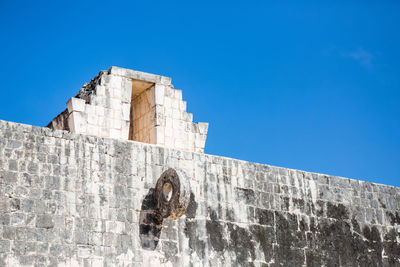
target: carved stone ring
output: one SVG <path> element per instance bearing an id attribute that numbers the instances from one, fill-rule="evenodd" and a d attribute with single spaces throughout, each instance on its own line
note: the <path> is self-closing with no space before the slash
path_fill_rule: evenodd
<path id="1" fill-rule="evenodd" d="M 156 184 L 154 195 L 157 211 L 164 219 L 176 219 L 182 216 L 185 212 L 188 206 L 190 199 L 190 190 L 189 181 L 186 175 L 183 171 L 177 170 L 171 168 L 162 173 Z"/>

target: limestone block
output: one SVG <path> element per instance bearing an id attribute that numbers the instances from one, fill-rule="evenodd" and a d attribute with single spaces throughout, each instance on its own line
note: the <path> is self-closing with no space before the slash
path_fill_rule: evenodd
<path id="1" fill-rule="evenodd" d="M 173 110 L 172 109 L 167 107 L 166 105 L 165 107 L 165 111 L 164 109 L 165 116 L 166 118 L 170 118 L 174 117 L 172 115 Z"/>
<path id="2" fill-rule="evenodd" d="M 102 85 L 106 87 L 119 88 L 119 90 L 122 86 L 122 77 L 115 75 L 110 74 L 106 74 L 102 76 L 100 81 L 100 85 Z"/>
<path id="3" fill-rule="evenodd" d="M 113 97 L 119 99 L 123 98 L 122 97 L 122 92 L 121 88 L 113 88 Z"/>
<path id="4" fill-rule="evenodd" d="M 112 66 L 109 71 L 110 75 L 111 74 L 122 76 L 129 77 L 128 71 L 129 70 L 124 68 Z"/>
<path id="5" fill-rule="evenodd" d="M 206 135 L 208 131 L 208 127 L 209 125 L 208 123 L 200 122 L 198 123 L 197 123 L 200 134 L 205 135 Z"/>
<path id="6" fill-rule="evenodd" d="M 105 96 L 108 100 L 109 99 L 113 97 L 113 88 L 109 87 L 110 86 L 105 86 Z"/>
<path id="7" fill-rule="evenodd" d="M 185 128 L 181 120 L 173 120 L 173 129 L 178 131 L 180 132 L 184 131 Z"/>
<path id="8" fill-rule="evenodd" d="M 95 106 L 90 104 L 86 104 L 85 106 L 86 114 L 91 114 L 95 115 L 96 114 L 95 107 Z"/>
<path id="9" fill-rule="evenodd" d="M 98 124 L 98 116 L 95 114 L 91 113 L 87 113 L 87 121 L 89 124 L 96 125 Z"/>
<path id="10" fill-rule="evenodd" d="M 119 129 L 110 129 L 110 138 L 119 139 L 121 139 L 122 133 L 121 135 L 121 130 Z"/>
<path id="11" fill-rule="evenodd" d="M 114 113 L 112 109 L 106 108 L 104 108 L 104 113 L 105 117 L 109 118 L 113 118 L 114 117 Z"/>
<path id="12" fill-rule="evenodd" d="M 182 113 L 182 119 L 188 122 L 192 122 L 193 120 L 193 115 L 192 113 L 188 113 L 184 111 Z"/>
<path id="13" fill-rule="evenodd" d="M 75 111 L 70 114 L 68 118 L 68 122 L 70 129 L 71 132 L 80 134 L 85 133 L 86 133 L 86 125 L 87 125 L 86 121 L 86 117 L 84 113 L 82 112 L 77 112 Z"/>
<path id="14" fill-rule="evenodd" d="M 171 101 L 171 106 L 174 110 L 175 109 L 179 110 L 180 108 L 179 100 L 175 98 L 172 98 Z"/>
<path id="15" fill-rule="evenodd" d="M 130 125 L 129 119 L 128 121 L 122 121 L 121 136 L 122 139 L 127 140 L 129 139 L 129 135 Z"/>
<path id="16" fill-rule="evenodd" d="M 107 118 L 106 116 L 105 121 L 105 127 L 109 128 L 109 129 L 113 128 L 114 123 L 114 119 L 112 118 Z"/>
<path id="17" fill-rule="evenodd" d="M 122 84 L 122 94 L 121 98 L 123 102 L 128 103 L 132 102 L 131 101 L 132 93 L 132 81 L 129 79 L 123 79 Z"/>
<path id="18" fill-rule="evenodd" d="M 119 119 L 114 119 L 113 122 L 113 128 L 117 129 L 121 129 L 122 125 L 121 120 Z"/>
<path id="19" fill-rule="evenodd" d="M 97 125 L 89 124 L 87 126 L 87 134 L 97 136 L 99 135 L 99 129 Z"/>
<path id="20" fill-rule="evenodd" d="M 99 96 L 105 96 L 105 87 L 101 85 L 96 85 L 95 91 L 96 89 L 96 95 Z"/>
<path id="21" fill-rule="evenodd" d="M 154 83 L 160 83 L 164 85 L 170 85 L 171 83 L 171 78 L 169 77 L 162 76 L 143 72 L 127 69 L 122 68 L 113 66 L 109 69 L 109 73 L 113 75 L 123 76 L 124 77 L 136 80 L 144 81 Z"/>
<path id="22" fill-rule="evenodd" d="M 171 80 L 173 80 L 169 77 L 161 76 L 160 81 L 161 84 L 166 85 L 171 85 Z"/>
<path id="23" fill-rule="evenodd" d="M 155 84 L 155 102 L 156 105 L 162 105 L 164 104 L 165 90 L 165 86 L 160 84 Z"/>
<path id="24" fill-rule="evenodd" d="M 181 111 L 178 109 L 172 109 L 172 118 L 175 119 L 180 120 L 182 117 Z"/>
<path id="25" fill-rule="evenodd" d="M 172 128 L 165 128 L 165 136 L 172 137 L 173 136 L 173 132 Z"/>
<path id="26" fill-rule="evenodd" d="M 182 100 L 182 90 L 175 89 L 174 92 L 174 98 L 178 100 Z"/>
<path id="27" fill-rule="evenodd" d="M 125 120 L 129 120 L 130 118 L 130 112 L 131 108 L 130 104 L 124 103 L 122 105 L 122 119 Z"/>
<path id="28" fill-rule="evenodd" d="M 119 99 L 115 99 L 113 98 L 111 99 L 110 100 L 110 108 L 115 111 L 116 110 L 121 110 L 122 108 L 122 104 L 120 100 Z"/>
<path id="29" fill-rule="evenodd" d="M 182 111 L 186 111 L 187 106 L 187 102 L 185 101 L 181 101 L 179 102 L 180 104 L 179 109 Z"/>
<path id="30" fill-rule="evenodd" d="M 95 112 L 97 116 L 104 116 L 105 110 L 104 112 L 104 107 L 100 106 L 95 106 Z"/>
<path id="31" fill-rule="evenodd" d="M 80 112 L 84 112 L 85 110 L 85 100 L 83 99 L 76 98 L 72 98 L 67 102 L 68 112 L 68 113 L 72 113 L 74 111 Z"/>
<path id="32" fill-rule="evenodd" d="M 185 147 L 185 143 L 183 139 L 179 138 L 175 138 L 174 143 L 174 148 L 181 149 L 185 149 L 186 145 Z"/>
<path id="33" fill-rule="evenodd" d="M 149 115 L 152 117 L 150 117 L 152 121 L 151 122 L 152 126 L 164 126 L 165 124 L 165 117 L 163 112 L 155 112 Z M 155 109 L 158 110 L 162 110 L 162 106 L 160 109 Z"/>
<path id="34" fill-rule="evenodd" d="M 160 145 L 164 144 L 164 138 L 165 136 L 164 131 L 164 127 L 156 126 L 157 127 L 152 128 L 156 130 L 157 144 L 161 144 Z"/>
<path id="35" fill-rule="evenodd" d="M 173 137 L 167 136 L 165 136 L 165 141 L 164 139 L 165 143 L 165 146 L 169 147 L 173 147 L 174 145 L 174 141 Z"/>
<path id="36" fill-rule="evenodd" d="M 110 137 L 110 129 L 105 127 L 99 127 L 99 135 L 102 137 L 106 137 L 106 138 Z"/>
<path id="37" fill-rule="evenodd" d="M 165 127 L 168 128 L 173 128 L 173 122 L 172 118 L 168 117 L 166 117 L 165 120 Z"/>
<path id="38" fill-rule="evenodd" d="M 164 105 L 166 109 L 170 109 L 172 105 L 172 101 L 170 97 L 164 97 Z"/>

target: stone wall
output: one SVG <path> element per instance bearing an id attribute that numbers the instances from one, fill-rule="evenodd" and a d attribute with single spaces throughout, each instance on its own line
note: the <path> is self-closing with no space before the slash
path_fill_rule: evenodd
<path id="1" fill-rule="evenodd" d="M 125 141 L 75 134 L 69 132 L 0 121 L 0 266 L 248 266 L 400 266 L 400 188 L 374 184 L 355 180 L 258 164 L 221 157 L 172 149 L 131 141 Z M 188 175 L 191 190 L 189 206 L 185 215 L 176 220 L 165 220 L 159 225 L 161 232 L 157 234 L 141 220 L 145 212 L 151 212 L 152 196 L 157 179 L 168 168 L 180 169 Z"/>

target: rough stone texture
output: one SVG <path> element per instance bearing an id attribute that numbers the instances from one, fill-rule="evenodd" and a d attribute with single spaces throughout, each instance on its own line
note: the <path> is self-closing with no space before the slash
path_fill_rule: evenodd
<path id="1" fill-rule="evenodd" d="M 171 83 L 171 78 L 112 66 L 109 71 L 102 71 L 88 83 L 83 86 L 75 97 L 70 99 L 67 103 L 68 108 L 49 123 L 48 127 L 52 129 L 66 130 L 75 133 L 126 140 L 133 140 L 187 151 L 204 152 L 206 137 L 208 129 L 208 123 L 193 123 L 193 114 L 186 112 L 186 103 L 182 98 L 182 91 L 175 89 Z"/>
<path id="2" fill-rule="evenodd" d="M 69 132 L 0 121 L 0 266 L 243 266 L 400 266 L 400 188 L 369 183 L 355 180 L 264 165 L 203 154 L 177 150 L 136 142 L 73 134 Z M 151 225 L 141 225 L 139 220 L 155 207 L 150 196 L 160 175 L 169 168 L 183 170 L 190 179 L 191 195 L 186 214 L 177 220 L 164 220 L 161 228 L 154 217 Z"/>

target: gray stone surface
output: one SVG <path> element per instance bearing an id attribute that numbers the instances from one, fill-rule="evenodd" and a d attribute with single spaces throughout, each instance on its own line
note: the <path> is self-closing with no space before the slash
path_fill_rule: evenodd
<path id="1" fill-rule="evenodd" d="M 263 165 L 220 157 L 176 150 L 130 141 L 121 141 L 74 134 L 37 127 L 0 121 L 0 266 L 361 266 L 400 266 L 400 188 L 369 183 L 350 179 Z M 163 220 L 160 235 L 142 236 L 141 219 L 140 212 L 151 212 L 151 194 L 160 175 L 169 168 L 180 169 L 188 175 L 191 189 L 190 202 L 185 215 L 176 220 Z"/>

